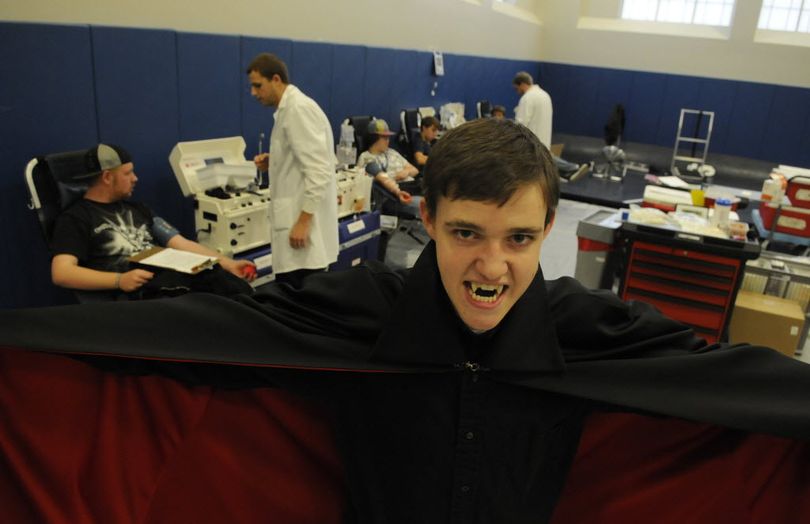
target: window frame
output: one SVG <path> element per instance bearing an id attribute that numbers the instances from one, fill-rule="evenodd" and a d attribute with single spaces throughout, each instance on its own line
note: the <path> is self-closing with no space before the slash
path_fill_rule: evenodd
<path id="1" fill-rule="evenodd" d="M 655 2 L 654 18 L 631 18 L 625 17 L 625 10 L 628 0 L 621 0 L 617 19 L 626 22 L 641 22 L 659 24 L 677 24 L 694 27 L 699 26 L 725 29 L 730 31 L 734 17 L 735 11 L 737 7 L 737 0 L 679 0 L 684 4 L 693 3 L 690 16 L 690 20 L 686 21 L 662 20 L 658 19 L 661 12 L 662 2 L 674 0 L 634 0 L 644 2 Z M 727 24 L 717 23 L 694 22 L 699 12 L 700 5 L 708 3 L 710 4 L 719 3 L 723 8 L 730 7 Z M 683 8 L 688 8 L 685 4 Z"/>
<path id="2" fill-rule="evenodd" d="M 797 0 L 799 4 L 798 8 L 783 8 L 771 5 L 767 6 L 768 0 L 763 0 L 757 22 L 757 31 L 779 32 L 793 34 L 810 34 L 810 0 Z M 768 18 L 771 17 L 776 9 L 787 9 L 791 10 L 795 9 L 797 13 L 795 25 L 792 29 L 787 28 L 785 29 L 769 27 L 763 27 L 763 18 L 766 13 L 766 8 L 771 10 L 767 12 Z M 800 29 L 803 24 L 808 27 L 805 29 Z"/>

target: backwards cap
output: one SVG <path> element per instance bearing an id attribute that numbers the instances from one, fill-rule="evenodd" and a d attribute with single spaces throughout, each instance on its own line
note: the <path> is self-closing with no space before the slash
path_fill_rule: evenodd
<path id="1" fill-rule="evenodd" d="M 122 147 L 112 144 L 101 144 L 88 150 L 85 154 L 85 165 L 88 171 L 86 175 L 77 178 L 90 178 L 98 175 L 103 171 L 117 168 L 132 161 L 131 155 Z"/>

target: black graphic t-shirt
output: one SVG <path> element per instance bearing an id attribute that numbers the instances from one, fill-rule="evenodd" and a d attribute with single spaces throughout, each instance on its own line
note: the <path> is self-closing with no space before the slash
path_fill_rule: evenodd
<path id="1" fill-rule="evenodd" d="M 100 203 L 81 198 L 61 214 L 57 219 L 51 240 L 51 251 L 53 255 L 68 254 L 76 256 L 81 266 L 103 271 L 125 272 L 130 269 L 127 257 L 156 245 L 151 232 L 153 221 L 153 214 L 145 205 L 126 201 L 120 201 L 112 203 Z"/>

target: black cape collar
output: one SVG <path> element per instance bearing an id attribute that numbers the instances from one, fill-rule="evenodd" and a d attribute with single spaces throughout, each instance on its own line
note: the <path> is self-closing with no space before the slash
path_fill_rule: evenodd
<path id="1" fill-rule="evenodd" d="M 407 277 L 403 290 L 392 308 L 392 316 L 383 329 L 372 354 L 372 360 L 389 363 L 404 363 L 423 366 L 458 367 L 472 362 L 486 369 L 499 371 L 560 372 L 564 370 L 564 362 L 553 325 L 545 283 L 540 269 L 525 293 L 496 329 L 476 336 L 463 323 L 457 315 L 442 285 L 436 261 L 435 245 L 430 241 Z"/>

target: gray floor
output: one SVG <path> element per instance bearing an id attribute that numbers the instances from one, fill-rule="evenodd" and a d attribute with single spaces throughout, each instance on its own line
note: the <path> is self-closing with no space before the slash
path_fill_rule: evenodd
<path id="1" fill-rule="evenodd" d="M 574 276 L 578 249 L 576 232 L 578 221 L 600 210 L 608 208 L 567 200 L 561 200 L 552 231 L 544 243 L 541 252 L 541 266 L 546 279 L 554 279 L 564 276 Z M 411 236 L 402 231 L 399 231 L 390 238 L 385 262 L 391 267 L 402 268 L 413 266 L 424 246 Z M 427 242 L 428 237 L 420 222 L 411 224 L 411 233 L 417 238 Z M 797 358 L 810 364 L 810 335 Z"/>

